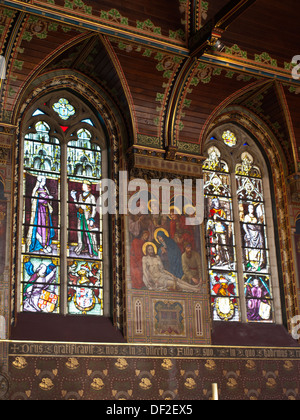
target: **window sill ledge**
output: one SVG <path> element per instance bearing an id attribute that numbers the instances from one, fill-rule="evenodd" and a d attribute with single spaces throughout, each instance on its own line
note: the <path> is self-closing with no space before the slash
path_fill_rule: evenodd
<path id="1" fill-rule="evenodd" d="M 10 340 L 17 340 L 40 341 L 82 342 L 122 343 L 126 341 L 121 332 L 114 326 L 109 318 L 103 317 L 91 317 L 54 315 L 26 313 L 18 313 L 16 325 L 11 329 Z"/>
<path id="2" fill-rule="evenodd" d="M 231 346 L 276 347 L 296 347 L 300 346 L 299 341 L 294 340 L 283 325 L 267 324 L 247 324 L 235 323 L 213 322 L 212 329 L 212 345 Z"/>

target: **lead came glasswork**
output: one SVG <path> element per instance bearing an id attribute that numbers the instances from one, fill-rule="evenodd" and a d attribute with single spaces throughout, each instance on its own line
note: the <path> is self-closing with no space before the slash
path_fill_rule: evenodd
<path id="1" fill-rule="evenodd" d="M 206 242 L 207 247 L 209 274 L 210 290 L 213 320 L 218 321 L 240 321 L 239 302 L 239 293 L 236 269 L 236 257 L 232 201 L 229 169 L 227 163 L 221 159 L 221 154 L 218 148 L 214 146 L 208 150 L 208 158 L 203 164 L 205 204 Z"/>
<path id="2" fill-rule="evenodd" d="M 68 120 L 71 116 L 75 115 L 76 111 L 74 107 L 71 105 L 67 99 L 61 98 L 57 103 L 53 104 L 53 109 L 60 117 L 60 118 L 64 120 Z"/>
<path id="3" fill-rule="evenodd" d="M 270 274 L 268 245 L 267 240 L 263 188 L 260 170 L 254 164 L 254 158 L 250 153 L 246 152 L 241 155 L 241 162 L 236 167 L 237 196 L 238 200 L 241 230 L 241 236 L 243 255 L 244 284 L 247 310 L 247 320 L 250 322 L 273 322 L 273 313 L 272 288 Z"/>
<path id="4" fill-rule="evenodd" d="M 25 136 L 24 146 L 23 175 L 23 193 L 24 197 L 22 239 L 22 287 L 21 300 L 22 310 L 26 312 L 35 312 L 56 313 L 59 309 L 59 296 L 60 232 L 60 145 L 58 140 L 50 135 L 51 127 L 44 121 L 37 121 L 32 131 Z M 41 112 L 35 112 L 34 116 L 39 116 Z"/>
<path id="5" fill-rule="evenodd" d="M 101 178 L 101 148 L 92 142 L 93 133 L 80 125 L 88 124 L 94 128 L 94 122 L 89 118 L 78 124 L 70 142 L 61 146 L 60 141 L 51 133 L 56 133 L 49 122 L 52 111 L 45 105 L 45 112 L 37 109 L 33 113 L 34 122 L 29 128 L 24 140 L 23 177 L 23 201 L 22 254 L 21 303 L 22 311 L 29 312 L 60 313 L 62 306 L 67 308 L 69 314 L 84 315 L 103 315 L 102 217 L 98 212 L 96 207 L 99 194 L 97 186 Z M 61 99 L 51 107 L 63 120 L 67 120 L 77 112 L 67 99 Z M 68 234 L 62 243 L 61 226 L 66 222 L 61 219 L 61 207 L 67 213 L 68 223 Z M 64 262 L 67 266 L 67 277 L 62 285 L 60 277 L 61 255 L 64 255 Z M 67 302 L 61 302 L 61 287 L 66 290 Z M 67 182 L 68 189 L 61 187 L 61 175 Z M 65 161 L 61 162 L 61 148 L 65 148 Z M 67 133 L 62 126 L 62 133 Z M 72 130 L 70 125 L 68 132 Z"/>
<path id="6" fill-rule="evenodd" d="M 237 139 L 235 135 L 229 130 L 228 130 L 223 133 L 222 137 L 225 144 L 230 147 L 234 147 L 237 143 Z"/>
<path id="7" fill-rule="evenodd" d="M 263 185 L 260 168 L 256 166 L 254 157 L 247 150 L 241 154 L 238 162 L 235 166 L 235 175 L 231 174 L 227 162 L 223 160 L 219 149 L 214 145 L 208 148 L 208 156 L 203 165 L 205 204 L 206 238 L 210 291 L 213 317 L 213 321 L 242 321 L 241 309 L 243 303 L 243 320 L 250 322 L 275 322 L 270 267 Z M 225 130 L 222 136 L 223 142 L 230 148 L 236 146 L 239 140 L 230 130 Z M 234 179 L 236 184 L 236 193 L 233 199 L 231 186 Z M 237 250 L 235 239 L 235 232 L 239 232 L 240 237 L 238 241 L 240 245 Z M 241 303 L 239 288 L 243 284 L 244 296 Z M 216 137 L 210 137 L 214 142 L 218 141 Z M 233 217 L 234 213 L 238 217 Z"/>
<path id="8" fill-rule="evenodd" d="M 77 131 L 77 140 L 73 140 L 68 144 L 67 155 L 68 165 L 67 169 L 69 198 L 68 203 L 69 214 L 68 221 L 68 308 L 69 314 L 103 315 L 102 253 L 102 218 L 97 209 L 97 201 L 99 197 L 99 191 L 98 184 L 101 178 L 101 151 L 99 146 L 91 143 L 92 135 L 88 130 L 82 128 Z"/>
<path id="9" fill-rule="evenodd" d="M 22 309 L 26 312 L 34 312 L 57 313 L 59 309 L 59 259 L 55 258 L 37 257 L 29 255 L 24 255 L 22 261 Z"/>
<path id="10" fill-rule="evenodd" d="M 85 314 L 102 315 L 103 307 L 103 290 L 102 267 L 102 262 L 92 262 L 87 260 L 71 259 L 68 262 L 68 307 L 69 313 L 77 314 L 80 313 Z"/>

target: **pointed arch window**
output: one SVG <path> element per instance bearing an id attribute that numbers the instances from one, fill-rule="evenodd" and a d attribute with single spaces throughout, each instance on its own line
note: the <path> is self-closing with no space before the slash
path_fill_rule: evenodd
<path id="1" fill-rule="evenodd" d="M 207 158 L 203 163 L 205 203 L 205 220 L 206 242 L 212 315 L 213 321 L 271 323 L 281 323 L 280 299 L 278 281 L 278 272 L 276 264 L 276 244 L 272 243 L 272 249 L 268 248 L 270 243 L 269 238 L 274 228 L 272 211 L 266 216 L 266 206 L 272 210 L 268 173 L 265 162 L 254 141 L 249 138 L 245 143 L 245 136 L 243 132 L 238 136 L 228 129 L 219 129 L 210 136 L 206 152 Z M 266 174 L 263 178 L 261 164 Z"/>
<path id="2" fill-rule="evenodd" d="M 21 280 L 20 295 L 20 306 L 22 312 L 55 313 L 74 315 L 103 315 L 104 311 L 103 218 L 97 205 L 99 197 L 98 185 L 102 178 L 104 134 L 92 112 L 78 100 L 71 97 L 46 98 L 32 110 L 31 116 L 25 126 L 22 158 L 23 185 L 22 228 L 20 275 Z"/>

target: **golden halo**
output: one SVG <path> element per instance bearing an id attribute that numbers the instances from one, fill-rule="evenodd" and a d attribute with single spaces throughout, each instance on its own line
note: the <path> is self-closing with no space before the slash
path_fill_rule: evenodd
<path id="1" fill-rule="evenodd" d="M 166 236 L 169 237 L 169 234 L 167 230 L 163 228 L 160 228 L 156 229 L 154 233 L 154 237 L 157 243 L 159 243 L 159 242 L 157 238 L 158 233 L 161 232 L 165 233 Z"/>
<path id="2" fill-rule="evenodd" d="M 158 200 L 154 199 L 152 199 L 148 201 L 148 209 L 150 212 L 151 214 L 152 212 L 151 203 L 153 202 L 157 202 L 158 204 Z"/>
<path id="3" fill-rule="evenodd" d="M 157 249 L 156 245 L 152 242 L 146 242 L 143 244 L 142 251 L 143 249 L 143 253 L 146 257 L 147 246 L 148 248 L 149 245 L 153 247 L 155 254 L 157 254 Z"/>
<path id="4" fill-rule="evenodd" d="M 174 206 L 170 206 L 169 210 L 171 213 L 171 210 L 175 210 L 174 213 L 181 215 L 182 213 L 181 211 L 177 206 L 173 205 Z"/>
<path id="5" fill-rule="evenodd" d="M 189 216 L 195 215 L 196 211 L 196 209 L 193 205 L 189 204 L 187 204 L 186 206 L 185 204 L 183 211 L 184 209 L 184 214 L 187 215 L 187 209 L 189 208 L 191 208 L 195 211 L 190 215 Z"/>

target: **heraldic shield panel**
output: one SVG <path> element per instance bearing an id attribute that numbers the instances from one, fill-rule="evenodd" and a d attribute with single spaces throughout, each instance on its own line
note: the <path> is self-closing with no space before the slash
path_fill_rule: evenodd
<path id="1" fill-rule="evenodd" d="M 149 189 L 132 194 L 129 202 L 136 204 L 136 210 L 127 215 L 127 275 L 128 317 L 128 339 L 137 342 L 142 342 L 150 338 L 152 342 L 185 343 L 209 343 L 209 328 L 207 328 L 209 321 L 207 292 L 203 272 L 205 257 L 203 253 L 201 225 L 195 221 L 191 222 L 192 218 L 196 219 L 198 215 L 194 206 L 194 196 L 190 202 L 181 194 L 171 193 L 168 208 L 162 209 L 161 199 L 151 193 Z"/>

